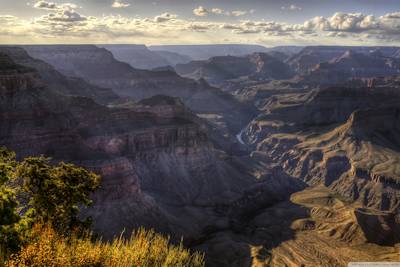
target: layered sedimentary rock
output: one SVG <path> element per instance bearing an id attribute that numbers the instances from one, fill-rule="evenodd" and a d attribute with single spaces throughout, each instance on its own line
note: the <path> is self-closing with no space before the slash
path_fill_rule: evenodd
<path id="1" fill-rule="evenodd" d="M 141 225 L 154 228 L 180 236 L 198 233 L 205 225 L 216 218 L 212 211 L 208 212 L 206 207 L 232 201 L 241 196 L 241 191 L 255 181 L 250 177 L 239 173 L 239 164 L 233 164 L 227 155 L 214 149 L 202 127 L 179 113 L 173 114 L 174 108 L 169 109 L 171 113 L 167 116 L 158 116 L 159 111 L 177 103 L 169 99 L 144 102 L 136 108 L 109 108 L 98 104 L 89 98 L 63 95 L 46 86 L 37 71 L 14 63 L 9 56 L 1 53 L 2 68 L 0 72 L 1 95 L 0 118 L 0 144 L 16 151 L 20 157 L 43 154 L 52 157 L 56 161 L 70 161 L 98 172 L 103 178 L 102 188 L 94 194 L 95 206 L 83 212 L 96 220 L 95 230 L 107 237 L 117 234 L 125 228 L 128 232 L 133 228 Z M 206 216 L 210 221 L 203 221 Z"/>
<path id="2" fill-rule="evenodd" d="M 63 74 L 83 78 L 93 84 L 107 88 L 112 88 L 115 92 L 121 96 L 129 96 L 137 99 L 141 99 L 161 94 L 176 97 L 180 97 L 187 106 L 192 110 L 197 113 L 217 114 L 223 117 L 229 128 L 234 132 L 238 131 L 241 126 L 249 121 L 252 112 L 252 108 L 239 102 L 233 97 L 216 88 L 211 87 L 206 83 L 201 81 L 197 82 L 189 79 L 182 78 L 175 73 L 168 70 L 155 72 L 135 69 L 129 65 L 115 60 L 112 53 L 103 48 L 99 48 L 95 46 L 31 46 L 26 48 L 31 56 L 43 60 L 52 65 Z"/>
<path id="3" fill-rule="evenodd" d="M 234 230 L 226 229 L 211 234 L 205 242 L 197 247 L 206 250 L 209 261 L 208 266 L 339 266 L 347 266 L 350 261 L 395 261 L 399 260 L 398 230 L 393 223 L 394 219 L 393 215 L 382 213 L 378 214 L 372 210 L 357 208 L 345 202 L 333 192 L 323 187 L 313 187 L 294 194 L 289 201 L 284 201 L 271 206 L 260 209 L 255 217 L 249 217 L 249 221 L 244 225 L 237 224 Z"/>
<path id="4" fill-rule="evenodd" d="M 286 176 L 305 182 L 308 188 L 291 196 L 291 201 L 279 203 L 257 211 L 256 216 L 236 231 L 221 231 L 212 235 L 201 247 L 206 249 L 213 265 L 255 265 L 288 266 L 313 265 L 324 266 L 345 266 L 348 262 L 356 260 L 399 260 L 400 175 L 397 169 L 400 157 L 399 92 L 397 88 L 388 86 L 395 84 L 395 79 L 379 79 L 381 86 L 346 88 L 339 87 L 315 90 L 308 92 L 276 95 L 268 97 L 260 107 L 264 114 L 259 116 L 242 132 L 241 139 L 252 149 L 251 158 L 268 169 L 281 169 Z M 217 256 L 228 247 L 232 250 L 230 260 Z M 274 232 L 280 232 L 280 237 L 276 236 Z"/>
<path id="5" fill-rule="evenodd" d="M 286 172 L 311 184 L 323 184 L 331 188 L 343 196 L 359 202 L 363 206 L 385 211 L 398 212 L 400 198 L 398 185 L 399 175 L 395 167 L 398 161 L 400 137 L 399 133 L 397 104 L 400 96 L 398 90 L 391 88 L 337 88 L 326 89 L 314 91 L 308 94 L 271 99 L 265 108 L 265 115 L 259 116 L 247 129 L 242 138 L 256 147 L 255 156 L 266 156 L 266 160 L 282 165 Z"/>
<path id="6" fill-rule="evenodd" d="M 301 76 L 300 80 L 304 83 L 318 85 L 327 85 L 342 84 L 351 79 L 379 77 L 397 75 L 400 73 L 400 61 L 395 58 L 385 57 L 380 51 L 376 51 L 369 53 L 360 53 L 349 50 L 342 55 L 328 62 L 321 63 L 312 68 L 308 74 Z"/>
<path id="7" fill-rule="evenodd" d="M 0 46 L 0 52 L 7 54 L 17 63 L 24 66 L 36 69 L 44 82 L 54 90 L 64 95 L 85 96 L 93 99 L 97 102 L 103 104 L 110 103 L 119 99 L 118 95 L 114 93 L 111 89 L 102 88 L 89 84 L 82 79 L 75 77 L 65 77 L 51 66 L 43 61 L 31 58 L 24 49 L 16 47 L 4 46 Z"/>
<path id="8" fill-rule="evenodd" d="M 136 100 L 117 97 L 114 101 L 101 103 L 96 95 L 81 93 L 68 85 L 64 87 L 50 86 L 52 73 L 60 76 L 53 82 L 70 80 L 41 61 L 30 58 L 20 50 L 0 50 L 0 144 L 15 150 L 21 157 L 42 154 L 87 167 L 102 175 L 102 187 L 93 196 L 94 206 L 82 212 L 82 216 L 91 215 L 95 222 L 94 229 L 106 238 L 140 226 L 151 227 L 177 238 L 184 236 L 185 245 L 205 251 L 209 266 L 309 266 L 344 266 L 353 260 L 400 260 L 399 234 L 400 182 L 398 167 L 400 156 L 400 118 L 398 77 L 351 79 L 346 86 L 321 89 L 306 89 L 281 82 L 271 81 L 268 86 L 247 91 L 261 112 L 239 135 L 241 153 L 229 153 L 230 140 L 223 135 L 232 135 L 223 124 L 228 122 L 223 116 L 239 121 L 238 112 L 232 98 L 201 80 L 197 82 L 179 77 L 168 69 L 161 69 L 155 72 L 137 70 L 116 60 L 104 49 L 84 47 L 54 47 L 46 51 L 41 47 L 31 48 L 69 75 L 85 75 L 90 82 L 114 84 L 121 96 L 133 89 L 137 90 Z M 265 68 L 256 56 L 250 68 Z M 386 48 L 378 57 L 386 57 L 396 49 Z M 170 90 L 170 96 L 159 95 Z M 335 63 L 349 60 L 346 56 Z M 99 87 L 90 85 L 93 92 Z"/>
<path id="9" fill-rule="evenodd" d="M 389 88 L 373 88 L 357 87 L 353 88 L 337 87 L 312 90 L 308 92 L 276 95 L 269 98 L 260 107 L 263 113 L 253 120 L 246 129 L 246 134 L 242 137 L 250 143 L 261 141 L 265 138 L 274 133 L 294 133 L 298 131 L 306 130 L 311 127 L 323 127 L 340 123 L 344 123 L 355 110 L 375 107 L 380 106 L 395 105 L 399 101 L 400 95 L 397 89 Z"/>
<path id="10" fill-rule="evenodd" d="M 251 80 L 264 80 L 277 79 L 275 80 L 286 79 L 292 77 L 293 73 L 289 67 L 284 63 L 281 60 L 282 55 L 277 53 L 270 55 L 266 53 L 255 53 L 250 55 L 241 57 L 227 56 L 214 57 L 209 59 L 206 61 L 194 61 L 187 64 L 180 64 L 175 67 L 178 73 L 184 76 L 196 79 L 203 78 L 212 84 L 220 85 L 227 80 L 236 79 L 245 77 Z"/>
<path id="11" fill-rule="evenodd" d="M 298 53 L 294 55 L 286 61 L 296 72 L 302 74 L 307 73 L 317 65 L 321 63 L 328 62 L 342 55 L 347 51 L 351 50 L 357 53 L 366 54 L 373 52 L 377 52 L 381 53 L 385 57 L 390 57 L 395 58 L 399 50 L 399 47 L 360 47 L 338 46 L 309 46 L 306 47 Z"/>
<path id="12" fill-rule="evenodd" d="M 179 99 L 162 96 L 145 99 L 136 104 L 120 105 L 109 108 L 98 104 L 89 98 L 63 95 L 46 86 L 37 71 L 14 63 L 9 56 L 1 54 L 2 69 L 0 73 L 1 94 L 0 119 L 0 144 L 16 151 L 20 157 L 42 154 L 53 157 L 54 161 L 68 161 L 90 169 L 102 176 L 102 187 L 93 195 L 94 205 L 88 209 L 83 211 L 82 216 L 91 215 L 95 221 L 94 230 L 105 238 L 110 238 L 124 230 L 128 234 L 134 228 L 141 226 L 150 227 L 169 234 L 178 239 L 183 235 L 192 246 L 209 233 L 209 229 L 236 228 L 245 214 L 254 213 L 260 208 L 284 200 L 293 192 L 304 188 L 301 184 L 294 182 L 284 176 L 274 182 L 275 176 L 260 177 L 258 182 L 250 173 L 247 167 L 238 160 L 213 147 L 202 124 L 197 124 L 193 113 L 187 110 Z"/>

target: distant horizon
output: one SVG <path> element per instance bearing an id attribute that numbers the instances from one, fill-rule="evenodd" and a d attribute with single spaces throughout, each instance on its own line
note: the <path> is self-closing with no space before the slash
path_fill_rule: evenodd
<path id="1" fill-rule="evenodd" d="M 257 43 L 252 44 L 230 43 L 218 43 L 212 44 L 214 43 L 194 44 L 154 44 L 132 43 L 70 43 L 72 44 L 66 43 L 26 43 L 4 44 L 0 43 L 0 46 L 87 46 L 96 45 L 94 46 L 102 45 L 106 46 L 109 45 L 143 46 L 147 47 L 166 46 L 259 46 L 267 48 L 286 47 L 396 47 L 400 47 L 400 45 L 334 45 L 326 44 L 304 45 L 281 45 L 269 46 L 261 44 L 255 44 Z"/>

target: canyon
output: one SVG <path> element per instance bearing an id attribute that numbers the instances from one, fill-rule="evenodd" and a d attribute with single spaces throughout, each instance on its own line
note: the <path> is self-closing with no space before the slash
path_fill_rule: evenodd
<path id="1" fill-rule="evenodd" d="M 265 48 L 236 46 L 196 47 L 162 46 L 55 45 L 51 46 L 30 45 L 26 46 L 0 46 L 0 145 L 16 151 L 20 157 L 43 155 L 51 157 L 54 162 L 67 161 L 87 168 L 101 175 L 103 184 L 93 195 L 94 205 L 83 210 L 81 216 L 91 216 L 94 222 L 93 230 L 107 240 L 123 232 L 126 236 L 134 229 L 143 226 L 171 236 L 172 243 L 183 239 L 183 245 L 206 253 L 207 266 L 345 266 L 351 261 L 400 261 L 400 70 L 399 47 L 352 47 L 330 46 Z"/>

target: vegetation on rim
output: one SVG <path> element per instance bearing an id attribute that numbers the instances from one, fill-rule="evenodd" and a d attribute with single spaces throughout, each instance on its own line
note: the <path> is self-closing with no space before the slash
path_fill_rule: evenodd
<path id="1" fill-rule="evenodd" d="M 89 231 L 91 223 L 90 217 L 83 220 L 78 219 L 79 206 L 89 206 L 91 202 L 89 195 L 100 186 L 100 177 L 93 173 L 82 168 L 62 162 L 55 166 L 50 163 L 50 158 L 38 157 L 29 157 L 18 163 L 15 153 L 0 147 L 0 266 L 55 266 L 143 266 L 204 266 L 204 256 L 199 253 L 192 253 L 181 245 L 175 246 L 170 244 L 169 239 L 162 236 L 151 230 L 140 229 L 132 233 L 131 238 L 127 240 L 121 237 L 117 238 L 110 242 L 105 242 L 95 238 Z"/>

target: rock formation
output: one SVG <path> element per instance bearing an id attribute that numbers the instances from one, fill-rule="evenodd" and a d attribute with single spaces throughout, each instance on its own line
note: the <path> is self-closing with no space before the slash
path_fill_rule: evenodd
<path id="1" fill-rule="evenodd" d="M 28 46 L 29 53 L 40 59 L 32 59 L 22 48 L 0 47 L 0 145 L 15 150 L 20 157 L 43 154 L 52 157 L 54 161 L 68 161 L 88 168 L 102 175 L 102 187 L 93 195 L 94 205 L 82 212 L 82 216 L 91 215 L 95 221 L 94 230 L 107 239 L 125 230 L 126 235 L 135 227 L 146 226 L 172 235 L 172 241 L 179 241 L 183 235 L 185 246 L 206 252 L 207 266 L 344 266 L 351 261 L 400 260 L 400 174 L 398 166 L 400 161 L 400 90 L 399 79 L 394 71 L 397 67 L 396 48 L 360 48 L 348 53 L 349 48 L 327 47 L 306 48 L 300 54 L 309 53 L 318 62 L 339 53 L 327 63 L 319 63 L 296 78 L 318 73 L 323 80 L 336 70 L 346 74 L 351 70 L 358 75 L 349 75 L 345 85 L 323 88 L 294 79 L 277 81 L 285 72 L 278 68 L 276 73 L 270 70 L 281 62 L 284 56 L 275 52 L 275 59 L 270 55 L 259 53 L 244 57 L 227 56 L 210 59 L 212 67 L 201 62 L 191 63 L 194 69 L 203 68 L 225 81 L 235 75 L 245 75 L 246 79 L 234 83 L 232 95 L 211 86 L 203 79 L 196 81 L 179 76 L 168 67 L 153 71 L 139 70 L 116 60 L 108 50 L 92 46 Z M 235 97 L 246 98 L 257 106 L 258 112 L 239 101 Z M 271 77 L 272 81 L 260 81 L 258 76 Z M 369 77 L 379 73 L 386 77 Z"/>
<path id="2" fill-rule="evenodd" d="M 186 63 L 190 61 L 190 57 L 166 51 L 151 51 L 144 45 L 99 45 L 99 47 L 103 47 L 110 51 L 117 60 L 123 62 L 130 64 L 133 68 L 142 69 L 146 69 L 150 70 L 155 68 L 167 66 L 173 66 L 179 63 Z"/>
<path id="3" fill-rule="evenodd" d="M 241 57 L 227 56 L 213 57 L 205 61 L 194 61 L 187 64 L 178 64 L 175 68 L 177 72 L 181 75 L 195 79 L 203 78 L 212 84 L 218 86 L 228 80 L 237 79 L 245 77 L 251 80 L 273 80 L 287 79 L 292 77 L 293 73 L 289 67 L 278 58 L 283 56 L 279 54 L 275 57 L 266 53 L 255 53 L 250 55 Z"/>
<path id="4" fill-rule="evenodd" d="M 15 47 L 1 46 L 0 48 L 0 52 L 4 53 L 10 56 L 12 60 L 19 64 L 36 69 L 45 83 L 54 90 L 62 94 L 68 95 L 83 96 L 91 98 L 101 104 L 106 104 L 115 101 L 119 99 L 118 95 L 114 93 L 111 89 L 108 89 L 89 84 L 82 79 L 75 77 L 66 77 L 57 71 L 50 65 L 40 60 L 34 59 L 28 55 L 24 49 Z"/>
<path id="5" fill-rule="evenodd" d="M 128 64 L 117 61 L 110 52 L 103 48 L 99 48 L 95 46 L 53 46 L 49 47 L 41 46 L 30 46 L 25 48 L 31 56 L 42 60 L 52 65 L 59 71 L 65 75 L 82 78 L 92 84 L 106 88 L 112 88 L 114 92 L 121 96 L 128 96 L 138 100 L 160 94 L 175 97 L 180 97 L 186 105 L 192 110 L 198 114 L 215 114 L 223 117 L 225 122 L 232 133 L 236 133 L 245 124 L 249 121 L 254 111 L 251 106 L 241 103 L 232 96 L 216 88 L 210 86 L 204 81 L 195 81 L 178 76 L 176 73 L 169 71 L 154 71 L 138 70 L 133 68 Z"/>
<path id="6" fill-rule="evenodd" d="M 304 83 L 316 85 L 329 85 L 342 84 L 351 79 L 365 78 L 382 77 L 396 75 L 400 74 L 400 62 L 397 58 L 384 57 L 380 51 L 376 51 L 366 54 L 355 52 L 351 50 L 347 50 L 344 54 L 325 63 L 321 63 L 312 68 L 308 74 L 301 76 L 300 80 Z"/>
<path id="7" fill-rule="evenodd" d="M 199 117 L 184 107 L 180 99 L 162 96 L 157 96 L 134 103 L 125 102 L 107 107 L 97 103 L 88 97 L 65 95 L 48 86 L 38 71 L 15 63 L 8 54 L 1 53 L 0 88 L 1 98 L 0 113 L 0 144 L 16 151 L 21 158 L 41 154 L 52 157 L 54 161 L 67 161 L 91 169 L 102 176 L 102 187 L 93 195 L 94 205 L 83 212 L 82 216 L 91 215 L 95 221 L 94 230 L 105 238 L 110 238 L 124 230 L 128 234 L 133 229 L 140 226 L 151 227 L 159 231 L 170 234 L 178 239 L 183 235 L 188 241 L 201 239 L 211 226 L 232 227 L 244 214 L 286 199 L 291 193 L 304 188 L 298 182 L 290 183 L 290 179 L 285 177 L 272 183 L 273 177 L 261 177 L 257 180 L 251 173 L 250 169 L 237 158 L 215 148 L 208 138 L 208 129 Z M 23 62 L 31 60 L 27 58 Z"/>

